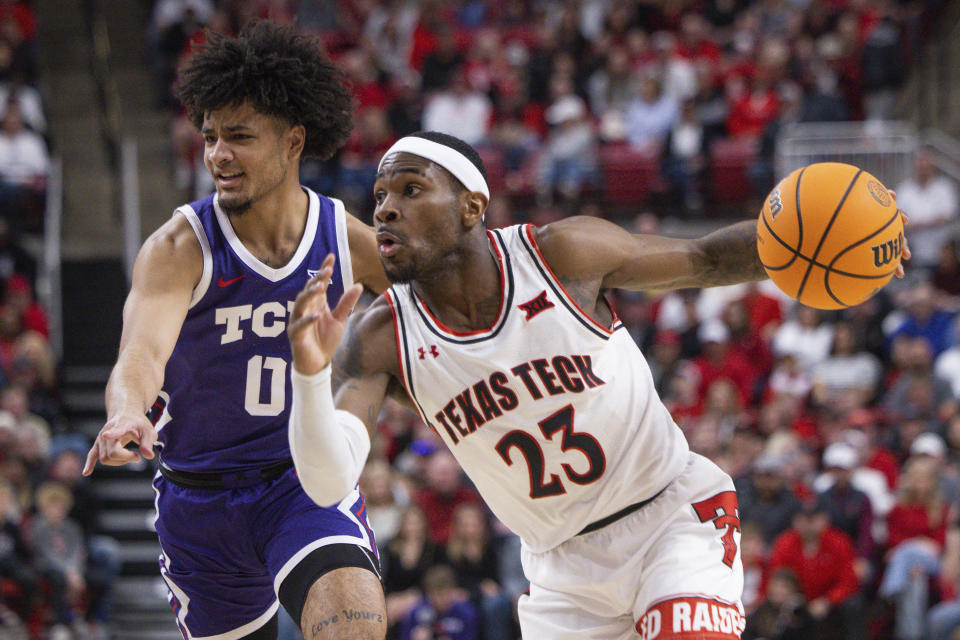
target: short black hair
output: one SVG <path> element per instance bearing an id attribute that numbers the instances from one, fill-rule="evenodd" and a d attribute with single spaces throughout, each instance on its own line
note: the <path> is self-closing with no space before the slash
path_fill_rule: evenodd
<path id="1" fill-rule="evenodd" d="M 353 95 L 346 85 L 342 72 L 330 61 L 318 39 L 298 31 L 295 27 L 262 20 L 253 20 L 245 25 L 238 37 L 230 37 L 207 31 L 207 43 L 182 66 L 176 91 L 192 122 L 199 129 L 207 112 L 248 102 L 259 113 L 277 118 L 291 125 L 303 125 L 306 131 L 303 156 L 328 159 L 346 142 L 353 128 Z"/>
<path id="2" fill-rule="evenodd" d="M 466 142 L 454 136 L 444 133 L 436 131 L 419 131 L 407 135 L 417 137 L 450 147 L 464 155 L 480 172 L 485 182 L 489 185 L 489 178 L 482 159 L 476 149 Z M 461 188 L 465 189 L 465 187 L 455 176 L 449 174 Z"/>

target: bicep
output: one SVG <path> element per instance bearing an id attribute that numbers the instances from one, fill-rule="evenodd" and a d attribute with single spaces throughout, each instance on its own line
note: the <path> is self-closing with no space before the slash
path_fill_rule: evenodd
<path id="1" fill-rule="evenodd" d="M 336 409 L 350 412 L 364 422 L 372 439 L 376 430 L 377 420 L 386 395 L 389 378 L 387 374 L 382 373 L 349 378 L 340 381 L 334 399 Z"/>
<path id="2" fill-rule="evenodd" d="M 598 218 L 573 217 L 538 229 L 537 240 L 547 262 L 558 277 L 593 280 L 599 281 L 601 288 L 648 289 L 663 289 L 696 286 L 698 273 L 696 244 L 693 240 L 630 233 L 617 225 Z"/>
<path id="3" fill-rule="evenodd" d="M 124 305 L 123 314 L 123 327 L 120 346 L 121 354 L 132 349 L 162 364 L 168 359 L 174 347 L 190 304 L 194 288 L 202 270 L 202 254 L 197 239 L 181 233 L 176 235 L 158 233 L 147 240 L 136 259 L 131 288 Z"/>

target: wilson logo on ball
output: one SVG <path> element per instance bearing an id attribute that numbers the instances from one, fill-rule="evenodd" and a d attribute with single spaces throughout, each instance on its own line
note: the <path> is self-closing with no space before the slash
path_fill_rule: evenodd
<path id="1" fill-rule="evenodd" d="M 770 194 L 768 202 L 770 213 L 771 211 L 771 218 L 775 219 L 777 215 L 783 208 L 781 201 L 779 186 L 773 190 Z"/>
<path id="2" fill-rule="evenodd" d="M 901 232 L 897 237 L 877 245 L 871 247 L 873 254 L 873 262 L 876 267 L 880 267 L 885 265 L 898 258 L 901 254 L 903 242 L 903 236 Z"/>

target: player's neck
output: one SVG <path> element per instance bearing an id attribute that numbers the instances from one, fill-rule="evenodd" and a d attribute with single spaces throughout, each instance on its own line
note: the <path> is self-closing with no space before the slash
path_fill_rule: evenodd
<path id="1" fill-rule="evenodd" d="M 502 292 L 500 266 L 490 247 L 487 235 L 483 232 L 483 242 L 472 242 L 456 254 L 455 263 L 446 267 L 434 277 L 416 280 L 413 286 L 417 294 L 443 324 L 451 329 L 463 331 L 480 330 L 487 328 L 495 322 L 500 307 Z"/>
<path id="2" fill-rule="evenodd" d="M 230 222 L 238 238 L 251 253 L 267 265 L 276 268 L 286 264 L 299 245 L 305 229 L 309 204 L 309 198 L 298 182 L 289 184 L 285 182 L 254 203 L 244 214 L 230 218 Z"/>

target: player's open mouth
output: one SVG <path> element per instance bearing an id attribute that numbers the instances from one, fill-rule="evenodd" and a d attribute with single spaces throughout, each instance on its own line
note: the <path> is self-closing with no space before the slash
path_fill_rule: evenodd
<path id="1" fill-rule="evenodd" d="M 221 173 L 216 176 L 216 181 L 221 187 L 226 188 L 232 187 L 238 185 L 244 174 L 241 171 L 236 173 Z"/>
<path id="2" fill-rule="evenodd" d="M 376 233 L 376 237 L 378 244 L 379 252 L 381 256 L 389 256 L 395 253 L 399 249 L 400 243 L 396 236 L 384 231 L 381 231 Z"/>

